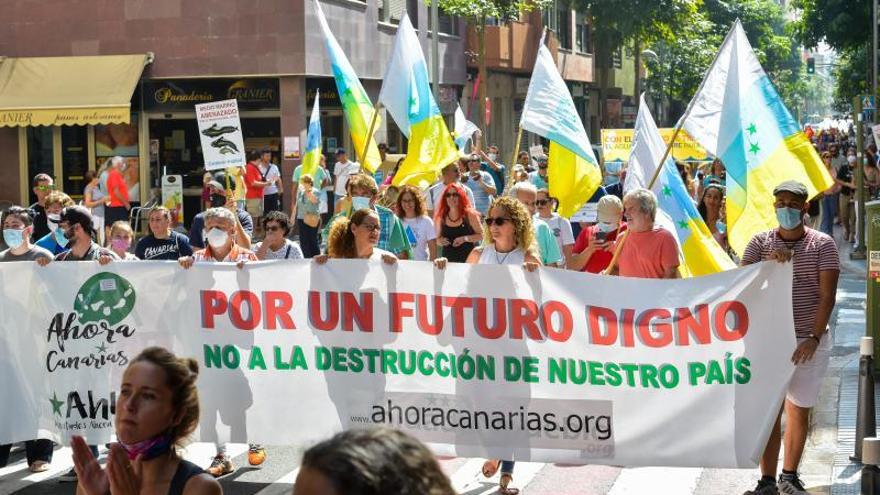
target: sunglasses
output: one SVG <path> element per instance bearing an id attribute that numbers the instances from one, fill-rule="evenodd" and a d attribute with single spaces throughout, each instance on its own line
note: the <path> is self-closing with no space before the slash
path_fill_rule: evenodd
<path id="1" fill-rule="evenodd" d="M 459 198 L 459 195 L 456 193 L 448 193 L 443 196 L 448 199 L 451 198 Z"/>
<path id="2" fill-rule="evenodd" d="M 370 225 L 366 224 L 362 224 L 358 227 L 360 227 L 369 231 L 370 232 L 379 231 L 381 230 L 381 226 L 377 224 Z"/>
<path id="3" fill-rule="evenodd" d="M 45 192 L 46 191 L 52 191 L 56 189 L 55 185 L 39 185 L 35 187 L 37 190 Z"/>
<path id="4" fill-rule="evenodd" d="M 506 223 L 512 220 L 511 218 L 507 217 L 486 217 L 484 220 L 487 226 L 491 226 L 493 225 L 500 227 Z"/>
<path id="5" fill-rule="evenodd" d="M 535 203 L 538 206 L 544 206 L 550 204 L 550 200 L 542 199 L 538 199 L 540 200 L 536 200 Z"/>
<path id="6" fill-rule="evenodd" d="M 542 169 L 547 169 L 548 167 L 548 165 L 539 165 L 539 167 L 537 168 L 544 170 Z"/>

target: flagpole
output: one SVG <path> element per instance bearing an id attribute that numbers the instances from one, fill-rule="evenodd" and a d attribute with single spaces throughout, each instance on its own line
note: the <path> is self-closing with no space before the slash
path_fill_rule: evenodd
<path id="1" fill-rule="evenodd" d="M 700 94 L 704 87 L 708 78 L 718 61 L 721 54 L 721 49 L 719 49 L 698 88 L 684 113 L 676 125 L 675 130 L 668 144 L 662 160 L 657 167 L 650 183 L 647 188 L 648 190 L 652 189 L 662 169 L 674 143 L 684 123 L 694 107 L 696 100 L 696 96 Z M 615 267 L 621 251 L 627 237 L 628 231 L 616 242 L 615 252 L 609 265 L 602 273 L 609 274 Z M 732 36 L 737 26 L 741 24 L 738 18 L 725 37 L 720 47 L 724 47 Z"/>
<path id="2" fill-rule="evenodd" d="M 369 128 L 365 140 L 359 159 L 361 160 L 361 167 L 364 167 L 366 162 L 366 154 L 368 150 L 370 141 L 373 139 L 373 135 L 379 111 L 380 103 L 377 101 L 374 105 Z M 378 163 L 376 168 L 381 167 L 382 163 Z"/>
<path id="3" fill-rule="evenodd" d="M 508 179 L 506 187 L 506 190 L 510 190 L 514 182 L 514 177 L 513 168 L 516 166 L 523 130 L 521 126 L 518 126 L 518 130 L 514 148 L 513 150 L 512 157 L 508 171 Z"/>

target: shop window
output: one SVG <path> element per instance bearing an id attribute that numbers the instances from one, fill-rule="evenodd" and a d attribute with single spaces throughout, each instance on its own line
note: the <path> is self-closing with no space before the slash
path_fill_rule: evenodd
<path id="1" fill-rule="evenodd" d="M 132 203 L 140 203 L 140 163 L 138 142 L 139 138 L 138 121 L 139 116 L 135 113 L 131 115 L 129 124 L 121 124 L 99 125 L 94 126 L 95 144 L 95 162 L 97 171 L 101 171 L 109 165 L 109 160 L 114 156 L 121 156 L 125 161 L 123 172 L 129 192 L 129 198 Z M 68 166 L 67 157 L 63 161 L 66 175 Z M 63 144 L 65 153 L 68 153 L 67 145 Z M 75 159 L 75 154 L 71 153 L 71 159 Z"/>
<path id="2" fill-rule="evenodd" d="M 53 127 L 43 126 L 34 127 L 30 126 L 26 128 L 27 137 L 28 181 L 29 185 L 28 189 L 30 198 L 30 204 L 36 202 L 36 197 L 33 192 L 30 183 L 35 175 L 40 173 L 44 173 L 54 178 Z"/>
<path id="3" fill-rule="evenodd" d="M 77 201 L 82 199 L 84 190 L 86 184 L 84 176 L 89 167 L 88 154 L 88 128 L 84 126 L 61 126 L 62 165 L 62 188 L 72 198 Z"/>

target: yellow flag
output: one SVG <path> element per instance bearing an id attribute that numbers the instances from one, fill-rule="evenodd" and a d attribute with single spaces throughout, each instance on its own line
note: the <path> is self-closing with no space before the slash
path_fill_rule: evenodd
<path id="1" fill-rule="evenodd" d="M 581 208 L 592 196 L 601 185 L 602 179 L 600 169 L 593 163 L 586 159 L 581 157 L 554 141 L 550 141 L 548 164 L 548 183 L 550 196 L 556 198 L 559 203 L 558 214 L 568 219 Z"/>

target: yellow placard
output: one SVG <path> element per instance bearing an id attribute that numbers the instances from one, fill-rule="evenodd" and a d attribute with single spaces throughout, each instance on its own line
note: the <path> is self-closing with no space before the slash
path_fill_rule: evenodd
<path id="1" fill-rule="evenodd" d="M 601 136 L 603 158 L 605 162 L 628 162 L 634 134 L 634 129 L 601 129 Z M 674 160 L 681 161 L 708 161 L 712 159 L 707 151 L 700 146 L 686 131 L 682 130 L 679 134 L 673 146 L 672 153 Z M 673 128 L 663 128 L 659 130 L 664 142 L 669 143 L 674 132 Z"/>

